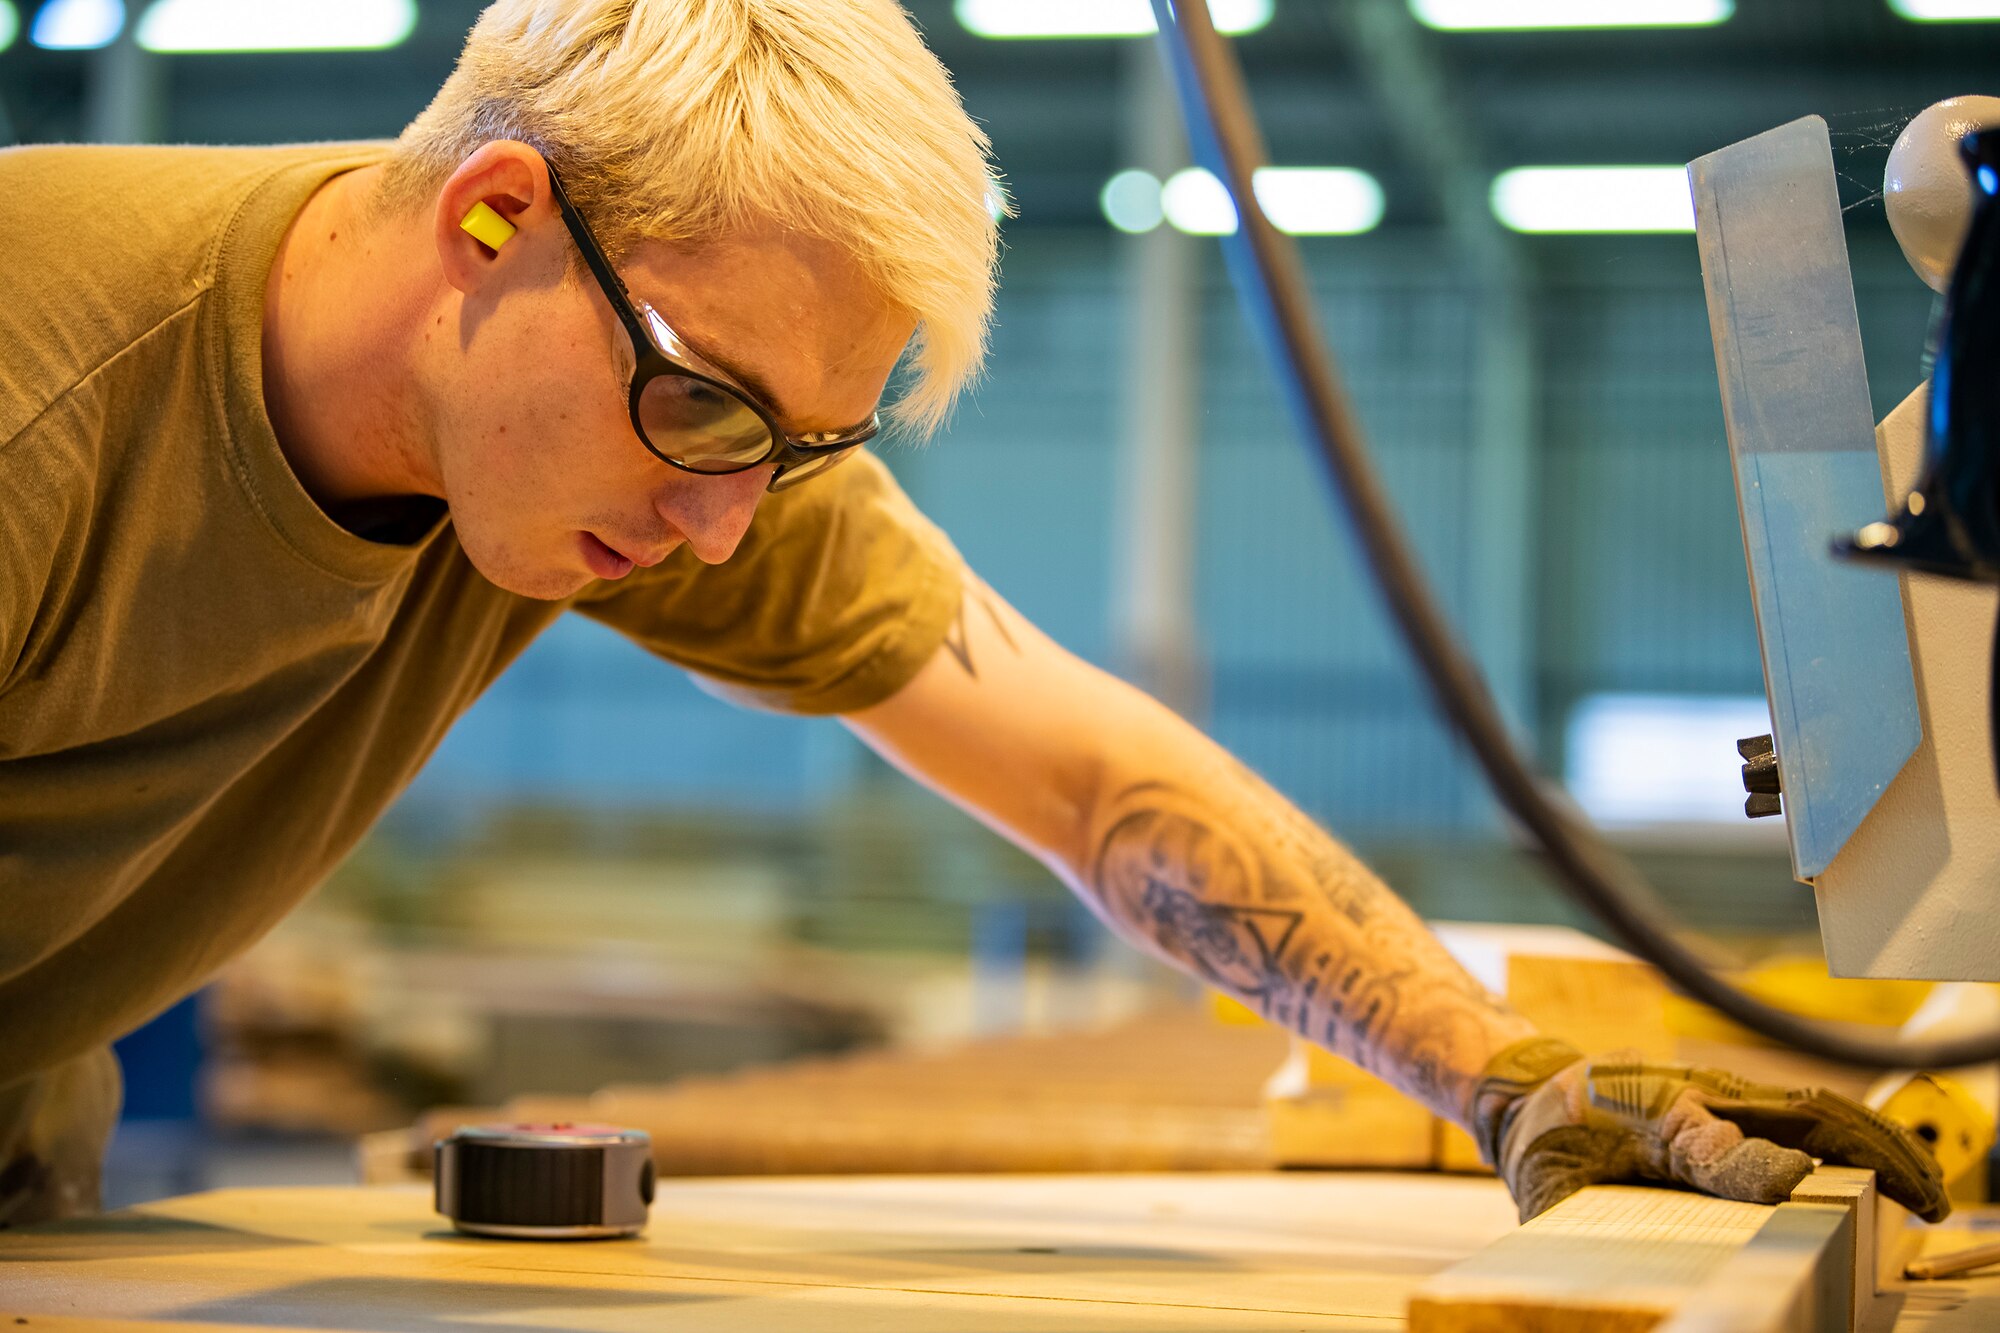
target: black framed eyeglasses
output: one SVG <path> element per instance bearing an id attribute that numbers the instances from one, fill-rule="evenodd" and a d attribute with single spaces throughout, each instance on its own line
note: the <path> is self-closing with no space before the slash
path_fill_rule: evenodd
<path id="1" fill-rule="evenodd" d="M 767 489 L 777 492 L 831 469 L 880 432 L 879 414 L 853 430 L 792 436 L 782 431 L 770 410 L 720 372 L 696 368 L 702 361 L 651 306 L 632 296 L 550 166 L 551 191 L 570 234 L 632 342 L 637 362 L 629 386 L 629 411 L 634 430 L 649 452 L 675 468 L 703 475 L 735 474 L 769 463 L 776 465 Z"/>

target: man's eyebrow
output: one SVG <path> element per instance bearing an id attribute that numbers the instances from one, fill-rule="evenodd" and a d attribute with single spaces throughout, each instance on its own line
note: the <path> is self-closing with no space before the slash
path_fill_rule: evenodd
<path id="1" fill-rule="evenodd" d="M 709 346 L 697 342 L 676 328 L 675 334 L 686 346 L 710 366 L 720 371 L 738 386 L 750 392 L 759 404 L 775 418 L 780 416 L 775 393 L 761 376 L 714 353 Z"/>
<path id="2" fill-rule="evenodd" d="M 709 347 L 691 338 L 680 330 L 669 325 L 675 338 L 709 368 L 719 371 L 736 385 L 747 391 L 774 420 L 782 425 L 783 417 L 776 395 L 762 377 L 712 352 Z M 850 433 L 849 429 L 843 429 L 840 434 Z M 850 429 L 862 429 L 859 425 Z"/>

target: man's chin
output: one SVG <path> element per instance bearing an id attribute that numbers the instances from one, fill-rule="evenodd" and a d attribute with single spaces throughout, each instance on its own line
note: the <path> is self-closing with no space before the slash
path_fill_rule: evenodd
<path id="1" fill-rule="evenodd" d="M 588 571 L 555 567 L 539 567 L 502 559 L 494 559 L 482 552 L 467 547 L 466 554 L 476 570 L 490 583 L 508 593 L 535 600 L 558 601 L 572 597 L 595 580 Z"/>

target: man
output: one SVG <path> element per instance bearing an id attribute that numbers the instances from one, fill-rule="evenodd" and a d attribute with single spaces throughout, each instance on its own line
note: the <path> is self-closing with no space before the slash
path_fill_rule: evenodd
<path id="1" fill-rule="evenodd" d="M 1362 864 L 1165 707 L 1064 652 L 984 586 L 863 450 L 892 370 L 907 354 L 915 379 L 896 409 L 915 429 L 935 425 L 981 358 L 997 253 L 984 140 L 893 0 L 501 0 L 483 15 L 451 80 L 397 144 L 279 149 L 30 149 L 0 160 L 0 231 L 8 236 L 0 420 L 0 1223 L 88 1210 L 119 1093 L 107 1043 L 184 994 L 269 928 L 353 846 L 479 692 L 555 617 L 571 609 L 608 623 L 729 694 L 798 713 L 834 713 L 884 756 L 1040 857 L 1116 929 L 1469 1127 L 1529 1215 L 1593 1180 L 1641 1177 L 1772 1202 L 1822 1155 L 1881 1168 L 1886 1190 L 1933 1218 L 1946 1209 L 1935 1166 L 1913 1142 L 1851 1103 L 1746 1086 L 1721 1075 L 1590 1063 L 1483 991 Z"/>

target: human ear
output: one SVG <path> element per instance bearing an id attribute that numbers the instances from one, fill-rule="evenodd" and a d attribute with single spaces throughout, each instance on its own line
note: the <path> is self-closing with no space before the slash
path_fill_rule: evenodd
<path id="1" fill-rule="evenodd" d="M 493 141 L 481 146 L 458 167 L 440 188 L 433 213 L 434 239 L 444 277 L 454 289 L 471 296 L 521 253 L 536 249 L 532 239 L 555 217 L 546 164 L 531 146 L 513 141 Z"/>

